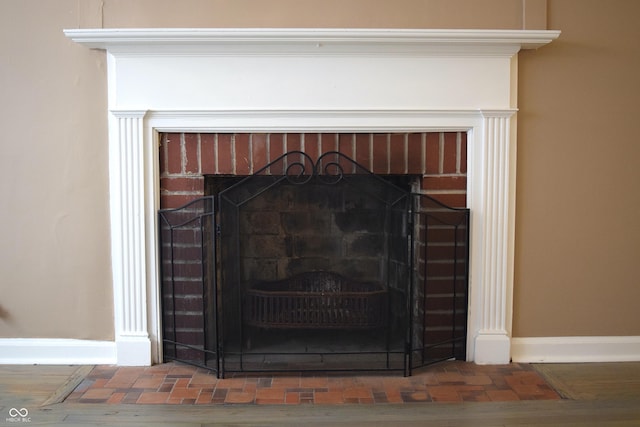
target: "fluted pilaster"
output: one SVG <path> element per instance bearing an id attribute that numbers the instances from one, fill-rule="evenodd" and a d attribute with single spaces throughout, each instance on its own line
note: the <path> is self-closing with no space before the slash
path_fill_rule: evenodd
<path id="1" fill-rule="evenodd" d="M 115 331 L 118 354 L 118 363 L 124 365 L 149 365 L 151 360 L 147 321 L 146 262 L 145 248 L 144 175 L 144 111 L 118 111 L 112 113 L 110 139 L 110 189 L 112 252 L 112 269 L 114 284 L 114 301 Z"/>
<path id="2" fill-rule="evenodd" d="M 478 332 L 476 336 L 474 360 L 478 363 L 508 363 L 510 359 L 510 332 L 511 298 L 513 283 L 512 273 L 513 217 L 510 212 L 514 195 L 512 182 L 515 178 L 515 168 L 512 155 L 511 120 L 514 111 L 483 111 L 482 148 L 483 166 L 481 175 L 482 185 L 481 208 L 482 216 L 480 222 L 482 239 L 478 244 L 482 253 L 480 277 L 480 285 L 476 290 L 481 301 L 478 306 L 482 310 L 478 314 Z"/>

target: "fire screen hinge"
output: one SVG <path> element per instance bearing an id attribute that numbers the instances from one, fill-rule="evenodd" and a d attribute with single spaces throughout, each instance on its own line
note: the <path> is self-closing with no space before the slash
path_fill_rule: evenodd
<path id="1" fill-rule="evenodd" d="M 216 224 L 216 234 L 219 235 L 221 234 L 221 226 L 220 224 Z"/>
<path id="2" fill-rule="evenodd" d="M 414 227 L 413 215 L 412 210 L 407 211 L 406 228 L 406 233 L 407 237 L 412 236 Z"/>

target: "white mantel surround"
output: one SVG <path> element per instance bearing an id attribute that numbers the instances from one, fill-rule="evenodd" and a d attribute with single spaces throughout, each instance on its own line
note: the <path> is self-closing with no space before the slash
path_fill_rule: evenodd
<path id="1" fill-rule="evenodd" d="M 156 212 L 159 205 L 158 132 L 323 132 L 468 131 L 468 206 L 471 210 L 470 316 L 467 359 L 480 364 L 501 364 L 510 362 L 514 246 L 517 79 L 517 54 L 520 49 L 536 49 L 559 37 L 559 31 L 459 30 L 282 29 L 76 29 L 64 31 L 67 37 L 90 48 L 107 50 L 108 84 L 111 240 L 115 323 L 116 360 L 118 365 L 147 365 L 160 361 L 161 326 L 160 321 L 156 226 Z"/>

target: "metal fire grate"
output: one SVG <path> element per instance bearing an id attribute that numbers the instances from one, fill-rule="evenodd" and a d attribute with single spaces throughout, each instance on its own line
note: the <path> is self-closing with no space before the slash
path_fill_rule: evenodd
<path id="1" fill-rule="evenodd" d="M 381 284 L 352 281 L 334 272 L 317 271 L 303 273 L 281 281 L 259 283 L 245 293 L 245 303 L 244 320 L 247 325 L 263 328 L 352 329 L 370 329 L 382 327 L 386 322 L 386 311 L 387 292 Z"/>

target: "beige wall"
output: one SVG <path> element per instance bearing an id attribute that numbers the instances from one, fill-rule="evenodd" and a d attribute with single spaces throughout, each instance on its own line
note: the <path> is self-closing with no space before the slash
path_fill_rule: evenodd
<path id="1" fill-rule="evenodd" d="M 342 27 L 403 28 L 522 28 L 525 21 L 530 28 L 545 26 L 545 0 L 396 0 L 392 1 L 382 0 L 191 0 L 178 2 L 169 0 L 105 0 L 103 26 L 108 27 Z"/>
<path id="2" fill-rule="evenodd" d="M 114 337 L 109 253 L 105 54 L 74 44 L 62 36 L 62 28 L 125 27 L 347 27 L 478 28 L 538 29 L 548 27 L 564 31 L 560 39 L 538 51 L 520 54 L 520 95 L 515 308 L 514 331 L 516 336 L 597 335 L 640 335 L 636 306 L 639 298 L 638 273 L 634 272 L 640 234 L 635 218 L 639 216 L 638 144 L 634 142 L 633 122 L 638 110 L 638 48 L 633 46 L 640 36 L 632 19 L 640 10 L 636 1 L 536 0 L 189 0 L 179 2 L 171 0 L 3 0 L 0 5 L 0 72 L 2 140 L 0 144 L 0 219 L 4 227 L 0 247 L 0 337 L 49 337 L 107 339 Z"/>
<path id="3" fill-rule="evenodd" d="M 514 334 L 518 336 L 583 335 L 640 335 L 640 222 L 640 148 L 637 125 L 640 114 L 640 26 L 636 23 L 640 13 L 640 2 L 633 0 L 549 0 L 548 5 L 548 28 L 563 30 L 560 38 L 540 51 L 520 53 L 518 179 Z"/>
<path id="4" fill-rule="evenodd" d="M 112 297 L 109 252 L 105 63 L 104 54 L 73 45 L 61 33 L 62 28 L 77 25 L 77 0 L 43 2 L 39 1 L 3 0 L 0 4 L 0 121 L 1 125 L 0 156 L 0 219 L 2 226 L 0 252 L 0 337 L 51 337 L 109 339 L 113 337 Z"/>

